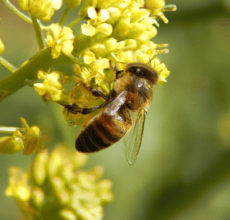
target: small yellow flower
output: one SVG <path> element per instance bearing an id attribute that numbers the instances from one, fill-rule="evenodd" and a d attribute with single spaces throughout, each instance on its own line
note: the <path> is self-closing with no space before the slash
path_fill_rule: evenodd
<path id="1" fill-rule="evenodd" d="M 62 27 L 58 25 L 60 24 L 53 24 L 46 28 L 47 32 L 47 36 L 46 41 L 47 47 L 51 47 L 52 48 L 52 52 L 51 52 L 53 59 L 57 59 L 60 56 L 61 52 L 62 52 L 67 55 L 71 54 L 71 53 L 73 50 L 73 46 L 74 36 L 72 31 L 71 28 L 67 27 Z"/>
<path id="2" fill-rule="evenodd" d="M 96 60 L 95 54 L 89 50 L 88 50 L 84 53 L 84 57 L 83 58 L 85 63 L 88 64 L 89 64 Z"/>
<path id="3" fill-rule="evenodd" d="M 111 35 L 113 29 L 111 25 L 109 24 L 104 23 L 99 25 L 98 24 L 97 31 L 98 32 L 102 33 L 107 36 Z"/>
<path id="4" fill-rule="evenodd" d="M 161 84 L 165 83 L 166 82 L 166 78 L 169 76 L 170 72 L 163 63 L 162 64 L 158 58 L 156 58 L 151 61 L 151 66 L 158 72 L 159 76 L 158 83 Z"/>
<path id="5" fill-rule="evenodd" d="M 88 17 L 90 18 L 88 22 L 88 23 L 92 25 L 96 25 L 104 22 L 108 19 L 110 18 L 109 12 L 107 10 L 103 9 L 102 9 L 97 13 L 95 9 L 93 8 L 95 7 L 89 7 L 87 13 L 88 11 Z"/>
<path id="6" fill-rule="evenodd" d="M 88 24 L 82 24 L 81 26 L 82 34 L 86 35 L 87 36 L 91 36 L 95 35 L 97 31 L 96 28 L 95 29 L 92 25 Z"/>
<path id="7" fill-rule="evenodd" d="M 60 8 L 62 5 L 62 0 L 35 0 L 18 0 L 19 5 L 22 10 L 24 11 L 28 11 L 32 14 L 31 15 L 43 21 L 49 21 L 54 13 L 54 11 L 60 9 Z"/>
<path id="8" fill-rule="evenodd" d="M 60 82 L 60 73 L 55 71 L 48 74 L 42 71 L 39 71 L 38 73 L 38 77 L 39 79 L 43 79 L 43 83 L 35 83 L 34 85 L 34 89 L 38 92 L 40 96 L 42 96 L 44 101 L 47 102 L 51 100 L 55 101 L 60 99 L 63 91 L 63 86 Z"/>
<path id="9" fill-rule="evenodd" d="M 0 40 L 0 56 L 4 51 L 4 45 L 1 39 Z"/>
<path id="10" fill-rule="evenodd" d="M 26 173 L 19 168 L 13 167 L 10 170 L 9 184 L 5 192 L 7 196 L 15 198 L 26 216 L 30 216 L 30 219 L 38 218 L 41 219 L 81 219 L 98 220 L 103 218 L 103 204 L 113 201 L 113 195 L 111 191 L 112 185 L 111 180 L 100 180 L 103 174 L 103 168 L 99 166 L 88 171 L 82 171 L 78 169 L 85 164 L 87 156 L 84 154 L 77 152 L 73 153 L 69 151 L 64 146 L 56 147 L 50 155 L 48 155 L 47 151 L 37 154 L 33 162 L 30 172 Z"/>

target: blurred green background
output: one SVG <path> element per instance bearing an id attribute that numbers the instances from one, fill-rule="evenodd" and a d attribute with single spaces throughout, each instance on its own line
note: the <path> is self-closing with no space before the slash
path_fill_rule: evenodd
<path id="1" fill-rule="evenodd" d="M 230 1 L 210 0 L 196 0 L 191 1 L 175 0 L 165 2 L 169 4 L 177 4 L 178 11 L 165 13 L 169 20 L 169 24 L 165 24 L 161 21 L 157 36 L 152 40 L 156 43 L 169 43 L 170 54 L 159 56 L 171 72 L 168 82 L 162 86 L 157 86 L 152 104 L 147 117 L 141 151 L 135 164 L 131 168 L 126 161 L 124 154 L 124 146 L 122 141 L 104 151 L 90 155 L 86 170 L 100 164 L 105 167 L 105 177 L 112 180 L 115 200 L 106 206 L 104 219 L 109 220 L 169 220 L 173 219 L 180 220 L 203 220 L 230 219 Z M 44 134 L 50 136 L 47 146 L 50 150 L 59 142 L 67 143 L 70 148 L 74 150 L 74 141 L 80 129 L 67 125 L 62 116 L 60 107 L 51 103 L 45 104 L 33 89 L 25 87 L 5 100 L 0 105 L 0 125 L 11 126 L 22 126 L 19 117 L 24 117 L 30 125 L 38 125 Z M 20 20 L 0 2 L 0 16 L 2 20 L 0 26 L 0 37 L 5 45 L 5 51 L 2 56 L 9 60 L 16 66 L 28 59 L 38 50 L 32 26 Z M 8 169 L 12 166 L 19 166 L 28 171 L 33 157 L 25 157 L 19 153 L 15 155 L 0 155 L 0 205 L 0 219 L 22 219 L 14 200 L 6 197 L 4 193 L 8 180 Z M 0 66 L 0 80 L 10 73 Z M 53 20 L 57 21 L 62 12 L 58 11 Z"/>

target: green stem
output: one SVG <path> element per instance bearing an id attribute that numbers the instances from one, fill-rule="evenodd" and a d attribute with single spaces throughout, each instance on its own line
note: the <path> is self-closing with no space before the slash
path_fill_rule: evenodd
<path id="1" fill-rule="evenodd" d="M 14 13 L 19 17 L 25 21 L 31 24 L 32 24 L 32 19 L 27 16 L 19 10 L 12 4 L 7 0 L 3 0 L 4 4 Z M 42 28 L 44 26 L 39 22 L 39 24 Z"/>
<path id="2" fill-rule="evenodd" d="M 71 8 L 66 8 L 61 19 L 59 23 L 60 26 L 62 26 L 65 20 L 70 9 Z"/>
<path id="3" fill-rule="evenodd" d="M 0 56 L 0 64 L 2 65 L 6 68 L 12 73 L 16 71 L 17 69 L 17 68 L 7 61 L 7 60 Z"/>
<path id="4" fill-rule="evenodd" d="M 44 43 L 42 34 L 40 26 L 39 26 L 37 18 L 36 18 L 32 16 L 30 17 L 32 17 L 33 25 L 36 35 L 37 42 L 40 50 L 42 50 L 44 47 Z"/>
<path id="5" fill-rule="evenodd" d="M 79 18 L 75 20 L 67 26 L 70 27 L 72 27 L 78 23 L 82 20 L 84 19 L 81 17 L 79 17 Z"/>
<path id="6" fill-rule="evenodd" d="M 72 58 L 63 54 L 56 59 L 52 59 L 51 52 L 51 48 L 45 48 L 38 53 L 33 57 L 25 63 L 12 74 L 0 81 L 0 102 L 7 97 L 18 90 L 28 84 L 27 83 L 27 82 L 33 80 L 33 81 L 37 79 L 37 74 L 38 70 L 42 70 L 46 72 L 50 69 L 55 66 L 58 66 L 64 64 L 74 64 L 75 62 Z"/>

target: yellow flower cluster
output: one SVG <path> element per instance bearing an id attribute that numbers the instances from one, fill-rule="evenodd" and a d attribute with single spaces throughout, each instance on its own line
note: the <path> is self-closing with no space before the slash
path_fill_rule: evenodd
<path id="1" fill-rule="evenodd" d="M 39 78 L 44 80 L 43 83 L 38 83 L 34 84 L 34 88 L 38 91 L 45 101 L 53 100 L 63 104 L 76 104 L 82 107 L 91 107 L 95 104 L 100 104 L 100 99 L 96 99 L 92 97 L 89 91 L 84 88 L 83 83 L 88 86 L 102 90 L 105 94 L 109 94 L 116 79 L 115 71 L 111 70 L 109 63 L 111 61 L 117 65 L 118 69 L 123 70 L 127 63 L 138 62 L 144 63 L 156 70 L 159 76 L 158 84 L 163 84 L 170 73 L 164 64 L 160 62 L 158 55 L 164 53 L 168 53 L 167 44 L 155 44 L 150 40 L 156 36 L 159 25 L 157 21 L 159 17 L 165 22 L 167 22 L 163 12 L 176 10 L 174 5 L 166 5 L 164 0 L 106 0 L 84 0 L 79 12 L 80 19 L 84 21 L 81 25 L 81 31 L 78 35 L 74 36 L 72 30 L 68 27 L 62 27 L 58 24 L 54 24 L 42 29 L 47 30 L 47 35 L 46 42 L 47 46 L 52 48 L 52 57 L 55 59 L 59 57 L 62 52 L 78 62 L 74 67 L 75 76 L 66 76 L 63 83 L 60 82 L 62 77 L 58 74 L 52 72 L 48 74 L 44 73 L 39 73 Z M 84 125 L 92 116 L 92 114 L 88 116 L 73 115 L 64 109 L 64 116 L 66 120 L 70 120 L 73 124 Z M 64 88 L 66 81 L 71 81 L 78 84 L 71 91 L 67 92 Z M 65 1 L 69 8 L 74 7 L 79 4 L 78 0 L 74 1 Z M 73 53 L 74 57 L 69 54 Z"/>
<path id="2" fill-rule="evenodd" d="M 99 220 L 103 218 L 103 205 L 113 200 L 113 195 L 111 192 L 112 183 L 108 180 L 99 180 L 103 174 L 103 168 L 99 166 L 88 171 L 81 171 L 80 168 L 86 163 L 87 155 L 77 152 L 73 153 L 68 151 L 64 146 L 58 146 L 50 155 L 45 151 L 38 154 L 35 158 L 29 173 L 25 173 L 21 169 L 14 167 L 10 169 L 9 185 L 5 192 L 7 196 L 15 198 L 23 212 L 30 219 L 70 219 Z"/>
<path id="3" fill-rule="evenodd" d="M 53 15 L 55 10 L 59 10 L 62 5 L 62 0 L 22 0 L 18 0 L 19 5 L 22 10 L 24 11 L 28 11 L 30 12 L 32 16 L 43 21 L 49 21 Z"/>
<path id="4" fill-rule="evenodd" d="M 0 137 L 0 153 L 3 154 L 13 154 L 23 150 L 23 155 L 29 155 L 35 152 L 33 151 L 38 152 L 45 148 L 44 147 L 44 142 L 46 138 L 45 136 L 42 136 L 39 127 L 35 126 L 29 127 L 29 126 L 24 118 L 20 118 L 25 128 L 24 136 L 19 130 L 20 129 L 15 129 L 15 130 L 11 136 L 8 136 Z"/>
<path id="5" fill-rule="evenodd" d="M 104 0 L 93 1 L 84 1 L 84 4 L 79 12 L 80 17 L 84 18 L 88 22 L 81 25 L 81 30 L 82 34 L 75 38 L 75 44 L 74 55 L 82 55 L 84 62 L 88 65 L 88 69 L 84 67 L 80 70 L 83 81 L 89 85 L 93 80 L 95 85 L 98 85 L 107 94 L 110 90 L 111 80 L 112 76 L 108 76 L 109 61 L 111 60 L 117 63 L 120 69 L 124 69 L 124 63 L 139 62 L 145 63 L 156 69 L 161 71 L 157 73 L 160 75 L 160 83 L 164 82 L 169 73 L 166 67 L 161 65 L 157 56 L 159 54 L 169 52 L 165 49 L 157 49 L 160 47 L 166 47 L 166 44 L 158 45 L 149 40 L 157 35 L 157 31 L 156 26 L 160 26 L 159 25 L 156 19 L 163 14 L 165 4 L 163 0 L 148 1 L 146 2 L 142 0 L 137 1 L 129 0 L 112 0 L 102 1 Z M 88 48 L 83 48 L 85 44 Z M 114 75 L 114 73 L 109 72 Z"/>

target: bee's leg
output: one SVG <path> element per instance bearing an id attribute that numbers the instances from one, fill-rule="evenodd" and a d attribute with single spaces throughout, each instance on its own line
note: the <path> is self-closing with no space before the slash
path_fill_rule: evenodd
<path id="1" fill-rule="evenodd" d="M 116 79 L 120 78 L 119 74 L 123 72 L 123 70 L 119 70 L 117 65 L 113 65 L 112 61 L 111 60 L 109 61 L 110 69 L 113 69 L 111 70 L 116 71 Z"/>
<path id="2" fill-rule="evenodd" d="M 105 100 L 106 101 L 108 101 L 110 97 L 111 96 L 106 95 L 102 92 L 99 90 L 89 87 L 84 83 L 83 84 L 83 85 L 86 89 L 92 93 L 92 95 L 96 96 L 94 97 L 99 97 Z"/>
<path id="3" fill-rule="evenodd" d="M 116 79 L 120 78 L 119 74 L 123 72 L 123 70 L 116 70 Z"/>
<path id="4" fill-rule="evenodd" d="M 68 105 L 62 105 L 67 109 L 68 109 L 69 112 L 73 114 L 77 114 L 79 113 L 85 115 L 90 113 L 98 109 L 105 107 L 107 103 L 106 102 L 100 105 L 89 108 L 82 108 L 77 105 L 78 104 Z"/>

